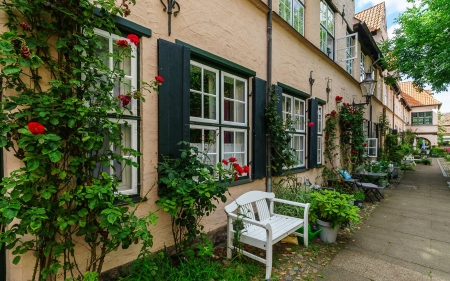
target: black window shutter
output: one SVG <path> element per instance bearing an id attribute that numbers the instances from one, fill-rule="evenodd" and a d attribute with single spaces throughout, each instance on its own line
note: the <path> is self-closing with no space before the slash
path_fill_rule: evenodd
<path id="1" fill-rule="evenodd" d="M 158 150 L 160 162 L 162 160 L 161 155 L 168 156 L 172 158 L 178 158 L 180 155 L 179 149 L 187 147 L 176 145 L 181 141 L 190 141 L 190 135 L 189 114 L 190 106 L 189 102 L 190 90 L 190 50 L 187 46 L 178 45 L 158 38 L 158 74 L 163 77 L 164 83 L 159 87 L 158 104 Z"/>
<path id="2" fill-rule="evenodd" d="M 256 77 L 254 77 L 252 83 L 253 94 L 252 95 L 252 118 L 253 122 L 252 125 L 253 129 L 252 150 L 252 179 L 258 179 L 266 177 L 266 120 L 265 114 L 266 110 L 266 81 Z"/>
<path id="3" fill-rule="evenodd" d="M 318 149 L 317 142 L 318 138 L 317 137 L 318 112 L 318 100 L 316 99 L 309 99 L 308 102 L 308 116 L 309 122 L 313 122 L 315 126 L 309 127 L 308 128 L 308 167 L 309 169 L 318 167 L 317 166 L 317 147 Z"/>

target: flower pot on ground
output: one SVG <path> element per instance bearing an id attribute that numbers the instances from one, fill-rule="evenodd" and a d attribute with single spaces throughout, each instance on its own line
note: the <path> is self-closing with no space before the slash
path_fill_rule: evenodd
<path id="1" fill-rule="evenodd" d="M 351 222 L 355 223 L 359 221 L 358 207 L 352 205 L 348 202 L 354 200 L 354 195 L 342 194 L 336 191 L 330 190 L 324 190 L 320 192 L 313 192 L 311 195 L 311 206 L 309 212 L 312 224 L 319 220 L 327 222 L 332 229 L 335 229 L 334 233 L 337 235 L 337 228 L 342 225 L 347 225 Z M 333 239 L 325 234 L 320 233 L 321 241 L 327 241 L 332 243 Z M 325 230 L 321 232 L 326 232 Z"/>
<path id="2" fill-rule="evenodd" d="M 353 195 L 355 199 L 354 202 L 354 206 L 361 208 L 363 207 L 363 203 L 365 199 L 365 195 L 363 191 L 361 190 L 359 190 Z"/>
<path id="3" fill-rule="evenodd" d="M 337 237 L 338 233 L 339 227 L 334 227 L 336 228 L 331 227 L 330 223 L 328 222 L 323 221 L 319 219 L 317 219 L 317 223 L 320 228 L 322 230 L 319 234 L 320 239 L 324 242 L 332 243 L 336 242 Z"/>

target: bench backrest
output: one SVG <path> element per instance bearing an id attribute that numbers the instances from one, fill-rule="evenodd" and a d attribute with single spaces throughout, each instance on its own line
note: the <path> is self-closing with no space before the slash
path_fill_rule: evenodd
<path id="1" fill-rule="evenodd" d="M 243 215 L 245 217 L 255 220 L 256 218 L 255 211 L 255 207 L 258 214 L 259 222 L 270 218 L 270 213 L 268 204 L 267 199 L 271 199 L 275 198 L 275 194 L 261 191 L 251 191 L 242 195 L 235 200 L 224 208 L 227 213 L 231 213 L 236 211 L 238 208 L 238 213 Z M 249 225 L 245 224 L 243 225 L 246 227 Z"/>

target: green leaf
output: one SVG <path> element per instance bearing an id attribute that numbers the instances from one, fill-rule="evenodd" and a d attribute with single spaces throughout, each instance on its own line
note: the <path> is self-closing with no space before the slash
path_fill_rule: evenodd
<path id="1" fill-rule="evenodd" d="M 59 175 L 59 176 L 61 179 L 65 179 L 67 175 L 65 171 L 62 171 Z"/>
<path id="2" fill-rule="evenodd" d="M 38 168 L 39 166 L 39 161 L 36 159 L 28 159 L 27 163 L 27 167 L 28 171 L 32 171 Z"/>
<path id="3" fill-rule="evenodd" d="M 68 127 L 70 128 L 74 128 L 73 127 L 76 121 L 75 119 L 69 119 L 68 123 Z"/>
<path id="4" fill-rule="evenodd" d="M 49 120 L 52 125 L 58 125 L 59 123 L 59 119 L 56 118 L 52 118 Z"/>
<path id="5" fill-rule="evenodd" d="M 16 265 L 20 262 L 21 256 L 15 256 L 15 258 L 13 260 L 13 264 Z"/>
<path id="6" fill-rule="evenodd" d="M 58 162 L 61 158 L 62 157 L 62 153 L 58 151 L 53 151 L 52 153 L 48 154 L 51 161 L 54 163 Z"/>
<path id="7" fill-rule="evenodd" d="M 6 102 L 4 108 L 4 110 L 9 111 L 14 110 L 17 106 L 17 104 L 13 102 Z"/>
<path id="8" fill-rule="evenodd" d="M 22 200 L 25 202 L 27 202 L 31 200 L 33 196 L 33 194 L 31 193 L 26 193 L 28 194 L 24 194 L 22 197 Z"/>
<path id="9" fill-rule="evenodd" d="M 9 52 L 13 50 L 13 47 L 10 41 L 5 40 L 1 40 L 0 43 L 0 50 L 7 52 Z"/>
<path id="10" fill-rule="evenodd" d="M 94 209 L 96 206 L 97 208 L 98 202 L 97 198 L 93 198 L 93 199 L 89 201 L 88 206 L 90 209 Z"/>
<path id="11" fill-rule="evenodd" d="M 88 136 L 84 136 L 82 139 L 83 143 L 84 142 L 90 139 L 92 137 Z"/>
<path id="12" fill-rule="evenodd" d="M 5 74 L 13 74 L 21 72 L 22 69 L 19 67 L 11 65 L 7 65 L 9 66 L 5 66 L 2 71 Z"/>
<path id="13" fill-rule="evenodd" d="M 55 134 L 48 134 L 46 135 L 47 139 L 48 139 L 52 141 L 58 141 L 62 139 L 57 135 Z"/>

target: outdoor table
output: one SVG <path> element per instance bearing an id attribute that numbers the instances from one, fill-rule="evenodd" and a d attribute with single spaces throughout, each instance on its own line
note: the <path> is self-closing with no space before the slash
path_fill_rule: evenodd
<path id="1" fill-rule="evenodd" d="M 376 184 L 378 184 L 379 180 L 387 176 L 387 173 L 382 173 L 368 172 L 364 172 L 362 173 L 356 173 L 355 175 L 360 178 L 362 182 L 366 182 Z"/>

